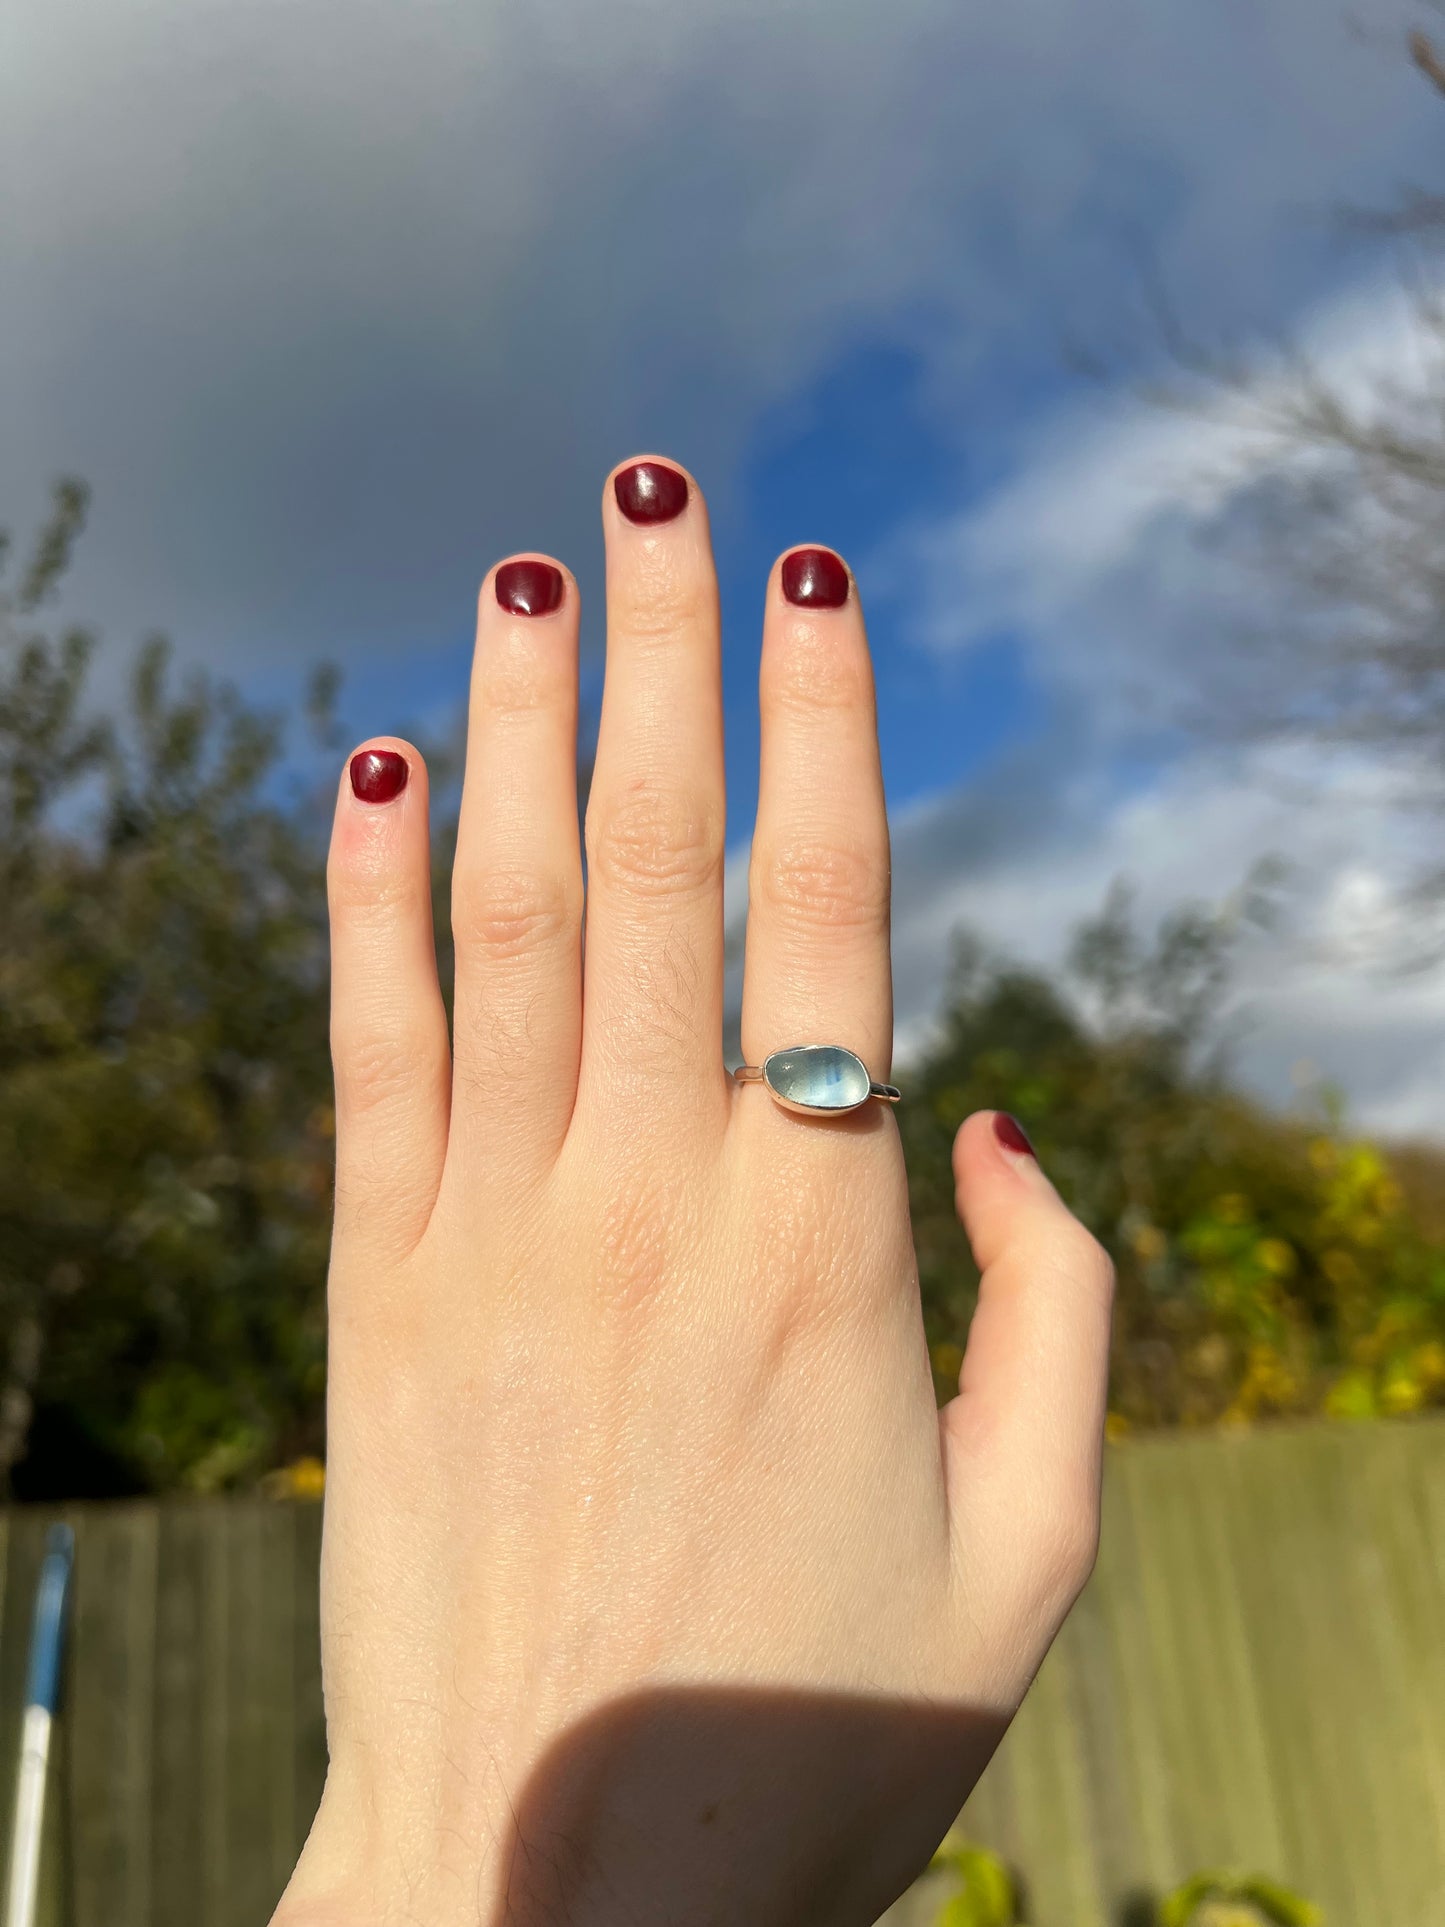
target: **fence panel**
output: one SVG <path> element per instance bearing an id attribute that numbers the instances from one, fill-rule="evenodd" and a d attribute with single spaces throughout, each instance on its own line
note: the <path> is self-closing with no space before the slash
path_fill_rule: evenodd
<path id="1" fill-rule="evenodd" d="M 967 1831 L 1004 1854 L 1021 1874 L 1031 1927 L 1141 1927 L 1150 1897 L 1204 1866 L 1239 1866 L 1276 1875 L 1324 1904 L 1330 1927 L 1440 1927 L 1445 1920 L 1445 1422 L 1354 1428 L 1323 1427 L 1134 1442 L 1109 1451 L 1103 1541 L 1097 1573 L 964 1817 Z M 247 1501 L 70 1508 L 79 1547 L 66 1705 L 58 1733 L 41 1899 L 44 1927 L 255 1927 L 266 1920 L 313 1815 L 325 1767 L 316 1617 L 320 1508 Z M 8 1832 L 31 1603 L 48 1514 L 0 1511 L 0 1804 Z M 941 1899 L 936 1879 L 898 1903 L 888 1927 L 924 1927 Z"/>

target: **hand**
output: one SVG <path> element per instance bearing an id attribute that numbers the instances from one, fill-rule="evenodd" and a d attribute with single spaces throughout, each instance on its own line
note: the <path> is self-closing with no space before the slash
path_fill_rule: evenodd
<path id="1" fill-rule="evenodd" d="M 320 1814 L 276 1921 L 290 1927 L 689 1923 L 829 1927 L 872 1922 L 923 1867 L 984 1765 L 1094 1559 L 1111 1272 L 1005 1118 L 970 1118 L 954 1149 L 959 1206 L 984 1275 L 958 1398 L 937 1412 L 924 1340 L 899 1138 L 885 1102 L 831 1120 L 797 1116 L 722 1068 L 724 790 L 717 598 L 704 499 L 680 471 L 654 461 L 608 479 L 606 687 L 587 823 L 586 963 L 575 781 L 578 591 L 568 572 L 535 557 L 502 564 L 481 588 L 452 916 L 457 948 L 451 1047 L 430 935 L 427 774 L 415 749 L 389 738 L 365 746 L 341 782 L 330 865 L 338 1146 L 322 1612 L 330 1768 Z M 742 1040 L 748 1063 L 796 1042 L 844 1043 L 885 1079 L 891 1050 L 888 847 L 867 646 L 855 585 L 828 551 L 787 556 L 768 582 L 761 669 L 761 786 L 751 864 Z"/>

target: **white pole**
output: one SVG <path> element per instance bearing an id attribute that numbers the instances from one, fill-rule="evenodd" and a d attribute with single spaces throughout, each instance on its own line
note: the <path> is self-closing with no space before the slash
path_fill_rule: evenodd
<path id="1" fill-rule="evenodd" d="M 69 1526 L 52 1526 L 37 1586 L 14 1815 L 11 1862 L 3 1927 L 35 1927 L 51 1733 L 58 1699 L 67 1594 L 74 1555 L 74 1536 Z"/>

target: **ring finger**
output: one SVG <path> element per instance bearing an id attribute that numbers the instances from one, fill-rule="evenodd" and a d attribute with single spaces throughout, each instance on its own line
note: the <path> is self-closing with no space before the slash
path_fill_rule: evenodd
<path id="1" fill-rule="evenodd" d="M 759 801 L 751 854 L 742 1026 L 742 1046 L 749 1064 L 786 1045 L 840 1043 L 863 1058 L 874 1080 L 886 1079 L 892 1058 L 892 1003 L 889 943 L 889 842 L 878 746 L 872 670 L 856 585 L 845 565 L 828 549 L 799 549 L 782 558 L 769 583 L 760 676 L 761 746 Z"/>

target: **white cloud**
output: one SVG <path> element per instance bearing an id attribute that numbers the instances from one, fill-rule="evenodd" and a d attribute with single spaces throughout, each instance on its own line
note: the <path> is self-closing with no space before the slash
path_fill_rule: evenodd
<path id="1" fill-rule="evenodd" d="M 1269 928 L 1243 928 L 1228 1020 L 1236 1073 L 1266 1102 L 1283 1108 L 1296 1101 L 1301 1071 L 1346 1093 L 1353 1122 L 1388 1135 L 1445 1137 L 1445 969 L 1412 969 L 1420 929 L 1400 912 L 1398 888 L 1429 853 L 1429 825 L 1401 825 L 1377 769 L 1357 759 L 1322 773 L 1296 751 L 1260 750 L 1227 763 L 1214 755 L 1183 758 L 1145 783 L 1123 788 L 1095 762 L 1072 759 L 1067 739 L 1055 736 L 1021 745 L 982 782 L 922 798 L 893 814 L 895 1050 L 901 1064 L 928 1046 L 938 1014 L 953 935 L 965 928 L 1001 954 L 1057 972 L 1077 924 L 1098 912 L 1116 880 L 1130 884 L 1140 927 L 1147 930 L 1185 903 L 1221 906 L 1233 901 L 1261 858 L 1281 859 L 1280 916 Z M 728 857 L 725 896 L 734 952 L 729 974 L 729 1008 L 736 1009 L 741 987 L 741 935 L 746 913 L 748 848 L 744 843 Z"/>
<path id="2" fill-rule="evenodd" d="M 1063 784 L 1056 809 L 1033 820 L 1020 838 L 981 855 L 967 844 L 970 801 L 957 795 L 930 799 L 901 814 L 894 827 L 899 879 L 895 939 L 900 1055 L 919 1048 L 928 1038 L 950 932 L 962 924 L 1029 963 L 1056 967 L 1077 921 L 1096 912 L 1116 877 L 1132 883 L 1145 927 L 1186 900 L 1220 904 L 1234 895 L 1257 858 L 1274 854 L 1289 866 L 1280 928 L 1251 935 L 1239 955 L 1236 1067 L 1247 1083 L 1275 1105 L 1292 1101 L 1294 1069 L 1304 1061 L 1350 1094 L 1353 1115 L 1371 1129 L 1445 1136 L 1445 970 L 1403 974 L 1397 967 L 1410 953 L 1412 928 L 1393 919 L 1394 888 L 1419 857 L 1422 837 L 1404 837 L 1368 767 L 1338 768 L 1327 782 L 1289 757 L 1261 753 L 1227 768 L 1204 756 L 1182 761 L 1146 786 L 1098 807 L 1079 808 L 1080 780 Z M 940 826 L 957 828 L 953 864 L 939 866 Z"/>
<path id="3" fill-rule="evenodd" d="M 1016 634 L 1048 683 L 1082 693 L 1095 709 L 1135 709 L 1141 691 L 1177 704 L 1202 666 L 1201 647 L 1217 659 L 1219 640 L 1247 619 L 1267 622 L 1258 578 L 1246 579 L 1204 539 L 1260 483 L 1317 457 L 1267 429 L 1269 380 L 1247 412 L 1227 396 L 1200 391 L 1197 409 L 1114 392 L 1071 403 L 1027 429 L 1011 473 L 996 489 L 953 513 L 896 536 L 877 564 L 885 582 L 902 554 L 927 572 L 916 634 L 928 647 L 949 653 L 1003 632 Z M 1298 347 L 1322 382 L 1347 400 L 1397 395 L 1408 408 L 1412 370 L 1440 348 L 1440 335 L 1422 326 L 1418 304 L 1397 281 L 1353 291 L 1306 320 Z M 1281 387 L 1293 377 L 1285 367 L 1274 378 Z"/>

